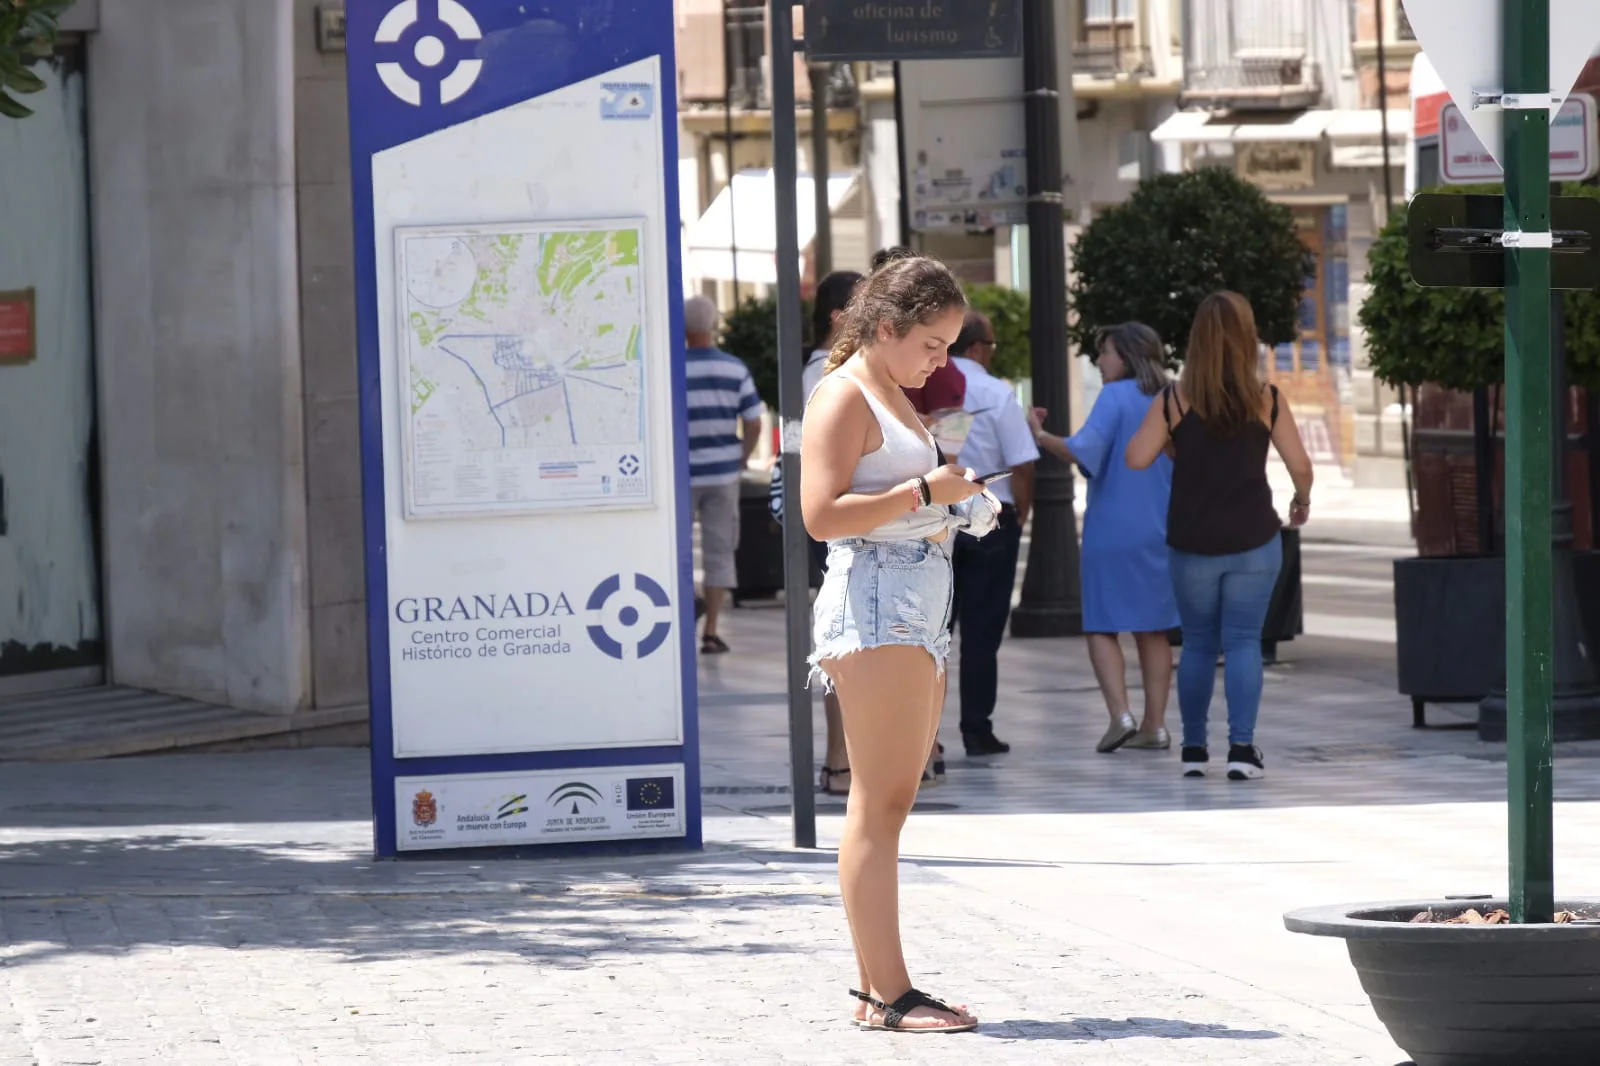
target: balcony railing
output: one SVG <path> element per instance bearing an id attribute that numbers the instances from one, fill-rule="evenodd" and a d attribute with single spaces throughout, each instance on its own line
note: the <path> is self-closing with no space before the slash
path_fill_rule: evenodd
<path id="1" fill-rule="evenodd" d="M 1110 43 L 1092 43 L 1080 41 L 1073 48 L 1073 74 L 1100 78 L 1114 78 L 1118 76 L 1153 76 L 1154 68 L 1151 50 L 1147 47 L 1135 45 Z"/>
<path id="2" fill-rule="evenodd" d="M 765 9 L 759 2 L 751 6 L 747 0 L 728 4 L 726 44 L 731 80 L 728 93 L 731 106 L 736 109 L 755 109 L 768 107 L 764 62 L 766 51 Z"/>
<path id="3" fill-rule="evenodd" d="M 1315 49 L 1313 0 L 1190 0 L 1185 6 L 1185 103 L 1236 108 L 1302 108 L 1316 104 L 1322 95 L 1322 79 Z"/>

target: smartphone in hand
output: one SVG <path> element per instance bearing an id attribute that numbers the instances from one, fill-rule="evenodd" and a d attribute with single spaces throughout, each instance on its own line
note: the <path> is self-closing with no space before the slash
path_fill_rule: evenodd
<path id="1" fill-rule="evenodd" d="M 1015 471 L 1009 470 L 1005 470 L 979 476 L 976 480 L 981 484 L 988 485 L 1003 480 L 1012 476 Z"/>

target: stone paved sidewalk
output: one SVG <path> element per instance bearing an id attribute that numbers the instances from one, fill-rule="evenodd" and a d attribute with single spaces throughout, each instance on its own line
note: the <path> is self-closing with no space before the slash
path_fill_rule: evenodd
<path id="1" fill-rule="evenodd" d="M 1283 910 L 1325 903 L 1504 889 L 1504 752 L 1461 730 L 1414 731 L 1372 644 L 1298 640 L 1270 676 L 1261 734 L 1270 776 L 1247 785 L 1180 779 L 1174 753 L 1092 754 L 1104 720 L 1079 641 L 1007 643 L 999 731 L 1018 747 L 1008 756 L 970 760 L 952 751 L 949 783 L 925 794 L 905 836 L 905 934 L 915 976 L 928 991 L 974 1005 L 986 1022 L 978 1034 L 956 1037 L 865 1035 L 847 1025 L 852 970 L 833 872 L 841 806 L 822 801 L 817 852 L 789 849 L 779 610 L 736 611 L 728 635 L 739 650 L 701 668 L 707 850 L 697 855 L 573 860 L 371 862 L 365 752 L 349 750 L 148 758 L 68 765 L 0 765 L 0 1066 L 149 1063 L 799 1063 L 966 1062 L 1393 1066 L 1403 1060 L 1369 1010 L 1339 943 L 1287 935 Z M 1600 889 L 1600 750 L 1563 746 L 1557 762 L 1559 885 L 1570 894 Z"/>

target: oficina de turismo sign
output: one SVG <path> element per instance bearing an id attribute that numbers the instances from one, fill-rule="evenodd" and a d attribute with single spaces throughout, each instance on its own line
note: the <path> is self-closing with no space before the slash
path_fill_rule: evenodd
<path id="1" fill-rule="evenodd" d="M 608 19 L 587 18 L 584 6 L 479 0 L 348 0 L 346 15 L 356 247 L 375 835 L 379 855 L 467 848 L 699 846 L 700 818 L 678 241 L 672 5 L 656 0 L 611 0 Z"/>
<path id="2" fill-rule="evenodd" d="M 807 0 L 805 7 L 805 47 L 808 58 L 827 61 L 899 60 L 1015 57 L 1021 54 L 1021 0 Z"/>

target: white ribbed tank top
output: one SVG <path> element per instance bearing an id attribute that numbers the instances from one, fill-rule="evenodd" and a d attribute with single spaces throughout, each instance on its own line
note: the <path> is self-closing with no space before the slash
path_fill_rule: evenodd
<path id="1" fill-rule="evenodd" d="M 930 472 L 937 465 L 937 452 L 931 436 L 924 430 L 914 431 L 891 411 L 860 381 L 841 369 L 834 373 L 851 381 L 861 392 L 878 422 L 883 439 L 883 446 L 859 459 L 852 478 L 851 491 L 857 493 L 878 493 Z M 882 525 L 860 538 L 872 541 L 898 541 L 933 537 L 946 528 L 948 513 L 942 508 L 925 506 Z"/>

